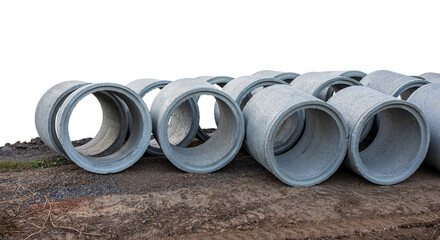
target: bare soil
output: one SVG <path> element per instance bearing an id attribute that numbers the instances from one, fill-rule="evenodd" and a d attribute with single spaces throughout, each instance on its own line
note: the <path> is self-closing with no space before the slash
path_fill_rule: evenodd
<path id="1" fill-rule="evenodd" d="M 185 173 L 177 169 L 164 157 L 145 157 L 126 171 L 117 174 L 100 175 L 87 172 L 73 164 L 41 169 L 0 173 L 0 239 L 81 239 L 370 239 L 437 239 L 440 235 L 440 173 L 424 165 L 410 178 L 404 182 L 393 186 L 376 186 L 343 167 L 330 179 L 319 185 L 307 188 L 290 187 L 283 184 L 242 150 L 230 164 L 221 170 L 210 174 L 195 174 Z M 56 155 L 37 139 L 27 143 L 10 144 L 0 149 L 0 160 L 15 159 L 25 161 Z"/>

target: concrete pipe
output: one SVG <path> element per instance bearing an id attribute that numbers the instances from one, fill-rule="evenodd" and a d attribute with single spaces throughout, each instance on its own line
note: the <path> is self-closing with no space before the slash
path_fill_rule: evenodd
<path id="1" fill-rule="evenodd" d="M 342 162 L 346 153 L 347 147 L 348 130 L 341 114 L 332 106 L 308 94 L 289 86 L 275 85 L 266 88 L 258 92 L 248 103 L 243 110 L 246 126 L 245 146 L 249 153 L 261 164 L 283 182 L 292 186 L 310 186 L 320 183 L 330 177 L 338 168 Z M 287 151 L 281 154 L 276 154 L 274 150 L 277 135 L 284 122 L 297 112 L 305 112 L 305 125 L 303 134 L 295 145 Z"/>
<path id="2" fill-rule="evenodd" d="M 352 70 L 350 71 L 329 71 L 321 72 L 319 73 L 328 74 L 326 75 L 330 78 L 345 77 L 353 79 L 357 81 L 359 81 L 367 74 L 360 71 Z M 330 97 L 334 95 L 336 91 L 331 87 L 329 87 L 328 90 L 324 90 L 323 92 L 327 92 L 325 98 L 329 99 Z"/>
<path id="3" fill-rule="evenodd" d="M 233 159 L 241 147 L 244 136 L 244 121 L 243 116 L 239 107 L 230 96 L 219 90 L 210 83 L 196 79 L 180 79 L 169 84 L 160 91 L 153 103 L 151 110 L 153 125 L 153 133 L 155 137 L 159 142 L 166 157 L 178 168 L 186 172 L 207 173 L 215 171 L 223 167 Z M 176 109 L 184 102 L 200 95 L 209 95 L 215 97 L 218 105 L 221 116 L 217 129 L 208 141 L 198 146 L 189 148 L 185 148 L 174 145 L 169 141 L 168 134 L 168 123 L 171 116 Z"/>
<path id="4" fill-rule="evenodd" d="M 346 87 L 353 86 L 357 86 L 361 85 L 357 80 L 347 77 L 339 76 L 339 73 L 329 72 L 310 72 L 302 75 L 295 79 L 290 85 L 300 90 L 310 94 L 322 100 L 326 101 L 334 94 L 330 95 L 328 90 L 330 87 L 336 92 Z"/>
<path id="5" fill-rule="evenodd" d="M 326 71 L 321 73 L 326 73 L 335 77 L 339 76 L 351 78 L 358 81 L 361 81 L 363 77 L 365 77 L 367 74 L 363 72 L 355 70 L 352 70 L 348 71 Z"/>
<path id="6" fill-rule="evenodd" d="M 440 79 L 440 73 L 429 72 L 422 74 L 419 76 L 428 81 L 430 81 L 432 79 Z"/>
<path id="7" fill-rule="evenodd" d="M 427 123 L 419 108 L 407 102 L 395 98 L 372 89 L 362 86 L 355 86 L 341 90 L 331 98 L 328 102 L 341 112 L 344 117 L 350 131 L 348 150 L 348 155 L 346 163 L 351 169 L 371 182 L 376 184 L 387 185 L 398 183 L 410 177 L 419 167 L 426 155 L 429 143 L 429 131 Z M 380 120 L 379 129 L 376 136 L 368 142 L 361 142 L 361 134 L 367 123 L 380 113 Z"/>
<path id="8" fill-rule="evenodd" d="M 251 76 L 253 76 L 261 78 L 274 78 L 279 80 L 284 81 L 287 83 L 290 83 L 299 76 L 301 76 L 299 74 L 290 72 L 285 72 L 268 70 L 264 70 L 255 73 Z"/>
<path id="9" fill-rule="evenodd" d="M 431 83 L 438 84 L 440 84 L 440 78 L 430 78 L 428 81 Z"/>
<path id="10" fill-rule="evenodd" d="M 340 75 L 346 72 L 336 72 L 311 72 L 303 74 L 294 81 L 290 85 L 300 90 L 310 94 L 322 100 L 327 101 L 337 92 L 342 89 L 346 87 L 355 86 L 361 85 L 358 80 Z M 363 140 L 368 134 L 374 122 L 372 119 L 368 124 L 368 126 L 364 131 L 362 135 Z"/>
<path id="11" fill-rule="evenodd" d="M 101 106 L 103 113 L 103 121 L 100 129 L 97 134 L 92 140 L 85 144 L 76 148 L 76 150 L 85 155 L 92 156 L 103 156 L 111 154 L 121 147 L 126 136 L 127 132 L 127 124 L 128 118 L 125 107 L 121 100 L 115 96 L 105 92 L 94 93 Z M 69 95 L 80 87 L 90 84 L 78 81 L 67 81 L 58 84 L 49 89 L 42 97 L 38 103 L 35 115 L 35 122 L 37 131 L 40 137 L 46 145 L 61 155 L 67 157 L 65 152 L 57 135 L 56 128 L 56 119 L 61 106 Z M 109 128 L 109 126 L 119 126 Z"/>
<path id="12" fill-rule="evenodd" d="M 255 76 L 244 76 L 231 80 L 223 89 L 223 91 L 233 98 L 242 110 L 252 96 L 265 87 L 278 84 L 287 85 L 284 81 L 272 78 L 262 78 Z M 276 137 L 275 146 L 275 153 L 277 154 L 285 151 L 292 146 L 301 134 L 304 123 L 304 112 L 298 112 L 290 117 L 284 124 Z M 217 122 L 221 116 L 218 111 L 217 105 L 215 108 L 215 118 Z"/>
<path id="13" fill-rule="evenodd" d="M 405 100 L 418 88 L 428 83 L 427 81 L 417 78 L 412 77 L 397 73 L 385 70 L 380 70 L 371 73 L 364 77 L 361 81 L 363 85 L 376 90 L 387 94 L 395 97 L 399 97 L 404 100 Z"/>
<path id="14" fill-rule="evenodd" d="M 203 76 L 196 78 L 203 81 L 206 81 L 214 85 L 217 85 L 222 88 L 230 81 L 234 78 L 230 77 L 224 76 L 215 76 L 217 77 L 209 76 Z M 202 141 L 207 141 L 212 133 L 209 134 L 207 133 L 199 126 L 197 134 L 197 138 L 201 140 Z M 197 103 L 199 101 L 199 97 L 197 97 L 196 99 Z"/>
<path id="15" fill-rule="evenodd" d="M 56 126 L 58 137 L 67 157 L 81 167 L 91 172 L 105 174 L 118 172 L 124 170 L 132 165 L 141 158 L 148 146 L 151 134 L 151 118 L 147 107 L 138 94 L 127 87 L 121 85 L 108 83 L 91 84 L 80 87 L 68 96 L 60 108 L 58 114 L 56 121 Z M 75 106 L 85 97 L 90 94 L 96 95 L 101 93 L 108 93 L 118 98 L 123 102 L 131 116 L 132 126 L 131 133 L 124 144 L 113 153 L 105 156 L 89 156 L 83 154 L 73 147 L 70 137 L 68 128 L 70 117 Z M 110 131 L 114 132 L 118 131 L 124 125 L 121 120 L 117 115 L 110 115 L 116 119 L 109 119 L 110 124 L 105 127 Z M 112 135 L 106 135 L 94 148 L 104 148 L 110 142 L 114 141 Z"/>
<path id="16" fill-rule="evenodd" d="M 198 108 L 195 100 L 191 99 L 181 104 L 171 117 L 168 131 L 169 133 L 169 142 L 178 146 L 185 147 L 190 144 L 194 137 L 193 135 L 197 130 L 199 115 Z M 128 84 L 127 86 L 139 94 L 141 98 L 153 90 L 158 89 L 162 89 L 172 81 L 149 79 L 139 79 Z M 151 155 L 164 155 L 160 146 L 155 138 L 151 136 L 151 140 L 146 152 Z"/>
<path id="17" fill-rule="evenodd" d="M 436 168 L 440 170 L 440 110 L 438 106 L 440 102 L 440 85 L 436 84 L 428 84 L 423 86 L 418 89 L 409 97 L 407 101 L 415 105 L 420 108 L 423 112 L 429 125 L 430 129 L 430 135 L 431 137 L 430 144 L 426 160 L 425 161 Z"/>

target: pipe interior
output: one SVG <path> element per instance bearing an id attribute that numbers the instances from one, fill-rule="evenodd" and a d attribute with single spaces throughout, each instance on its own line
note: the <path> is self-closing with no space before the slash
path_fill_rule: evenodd
<path id="1" fill-rule="evenodd" d="M 404 92 L 399 95 L 399 98 L 406 101 L 412 94 L 413 92 L 414 94 L 414 90 L 415 91 L 421 86 L 416 86 L 418 87 L 413 87 L 405 90 Z"/>
<path id="2" fill-rule="evenodd" d="M 303 132 L 304 128 L 304 121 L 305 115 L 304 111 L 300 111 L 294 113 L 285 120 L 283 122 L 277 130 L 275 137 L 274 144 L 274 152 L 276 155 L 281 154 L 294 146 L 300 137 Z"/>
<path id="3" fill-rule="evenodd" d="M 97 92 L 93 94 L 96 98 L 101 106 L 102 114 L 102 122 L 99 130 L 95 136 L 89 141 L 82 145 L 75 148 L 80 153 L 85 156 L 99 156 L 111 154 L 115 151 L 115 148 L 111 149 L 115 142 L 119 140 L 121 146 L 122 141 L 125 136 L 125 132 L 122 131 L 121 127 L 121 122 L 127 120 L 125 115 L 125 111 L 122 106 L 119 99 L 112 96 L 107 93 L 101 92 Z M 69 123 L 70 126 L 70 120 Z"/>
<path id="4" fill-rule="evenodd" d="M 118 91 L 108 90 L 107 92 L 116 96 L 124 102 L 126 106 L 132 117 L 132 124 L 131 133 L 121 147 L 118 148 L 114 153 L 103 156 L 90 156 L 84 155 L 79 152 L 73 153 L 71 154 L 77 154 L 84 157 L 78 158 L 74 157 L 79 161 L 86 165 L 91 166 L 95 168 L 113 168 L 117 162 L 122 162 L 127 159 L 130 159 L 133 154 L 133 151 L 135 151 L 139 148 L 139 144 L 142 140 L 142 134 L 146 128 L 143 114 L 135 100 L 128 96 L 124 93 Z M 109 129 L 116 126 L 109 125 Z M 110 140 L 110 138 L 104 137 L 105 140 Z M 98 92 L 96 89 L 94 95 Z"/>
<path id="5" fill-rule="evenodd" d="M 189 148 L 181 147 L 171 143 L 171 147 L 178 160 L 179 159 L 184 165 L 198 168 L 203 167 L 209 167 L 217 164 L 218 160 L 223 158 L 230 154 L 232 148 L 233 149 L 239 145 L 238 138 L 240 129 L 238 125 L 239 123 L 236 114 L 226 102 L 217 96 L 213 95 L 219 108 L 221 117 L 219 120 L 217 129 L 207 141 L 197 146 Z M 210 95 L 206 94 L 202 94 L 205 95 Z"/>
<path id="6" fill-rule="evenodd" d="M 331 97 L 339 91 L 347 87 L 354 86 L 350 84 L 334 84 L 332 85 L 331 85 L 327 88 L 323 89 L 321 92 L 320 91 L 317 97 L 322 100 L 324 101 L 328 101 Z"/>
<path id="7" fill-rule="evenodd" d="M 360 152 L 360 158 L 366 170 L 372 175 L 379 178 L 392 178 L 400 175 L 411 169 L 421 146 L 421 142 L 422 130 L 416 118 L 409 111 L 399 108 L 389 108 L 379 112 L 381 116 L 376 118 L 379 122 L 379 128 L 376 136 L 369 145 L 364 150 Z"/>
<path id="8" fill-rule="evenodd" d="M 282 154 L 274 156 L 278 170 L 290 178 L 302 181 L 312 180 L 328 172 L 334 166 L 335 162 L 340 154 L 339 149 L 340 141 L 345 141 L 345 137 L 341 136 L 341 132 L 336 121 L 331 115 L 324 111 L 319 109 L 310 108 L 305 110 L 305 126 L 303 134 L 295 146 L 288 151 Z"/>

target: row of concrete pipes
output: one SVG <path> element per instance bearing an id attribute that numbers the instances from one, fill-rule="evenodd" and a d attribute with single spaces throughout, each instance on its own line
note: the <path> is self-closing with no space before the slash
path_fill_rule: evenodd
<path id="1" fill-rule="evenodd" d="M 67 81 L 56 85 L 45 93 L 38 104 L 35 119 L 37 131 L 46 145 L 88 171 L 103 174 L 120 172 L 131 166 L 144 155 L 164 155 L 178 168 L 186 172 L 207 173 L 219 170 L 230 162 L 242 147 L 255 159 L 284 183 L 293 186 L 310 186 L 320 183 L 330 177 L 343 163 L 362 177 L 375 184 L 388 185 L 400 182 L 411 176 L 426 158 L 426 163 L 440 169 L 440 107 L 440 74 L 428 73 L 417 76 L 408 76 L 393 72 L 381 70 L 367 74 L 357 71 L 312 72 L 301 75 L 295 73 L 271 71 L 266 70 L 247 76 L 237 78 L 225 77 L 203 77 L 170 81 L 147 79 L 136 80 L 125 86 L 109 83 L 92 84 L 78 81 Z M 102 107 L 103 121 L 100 130 L 92 140 L 82 146 L 74 147 L 69 135 L 69 120 L 73 110 L 79 101 L 89 94 L 94 94 Z M 198 126 L 200 120 L 198 102 L 201 95 L 213 96 L 216 100 L 215 113 L 217 128 L 211 135 Z M 150 112 L 142 98 L 154 89 L 162 89 L 154 99 Z M 204 143 L 189 147 L 196 135 Z"/>

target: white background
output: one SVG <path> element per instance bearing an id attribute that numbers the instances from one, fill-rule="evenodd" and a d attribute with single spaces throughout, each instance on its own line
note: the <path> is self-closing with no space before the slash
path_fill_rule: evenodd
<path id="1" fill-rule="evenodd" d="M 24 141 L 37 136 L 34 124 L 34 111 L 39 99 L 47 89 L 59 82 L 72 79 L 93 82 L 112 82 L 124 84 L 139 78 L 154 78 L 172 80 L 203 75 L 225 75 L 236 77 L 267 69 L 304 73 L 310 71 L 337 70 L 360 70 L 368 73 L 380 69 L 387 69 L 407 74 L 419 74 L 429 71 L 440 72 L 440 5 L 438 1 L 377 1 L 333 0 L 313 1 L 247 1 L 233 0 L 211 1 L 205 0 L 165 1 L 59 1 L 2 1 L 0 7 L 0 146 L 7 142 Z M 92 98 L 83 101 L 72 117 L 71 130 L 72 139 L 92 136 L 99 126 L 101 116 L 97 101 Z M 213 125 L 211 114 L 203 113 L 205 127 Z"/>

